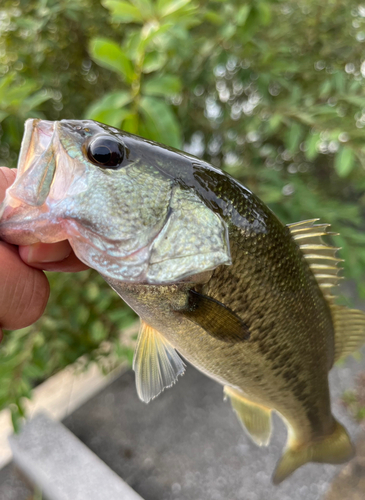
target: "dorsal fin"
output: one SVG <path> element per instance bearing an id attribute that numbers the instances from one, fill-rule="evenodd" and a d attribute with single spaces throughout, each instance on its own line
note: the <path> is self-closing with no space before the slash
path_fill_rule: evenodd
<path id="1" fill-rule="evenodd" d="M 141 325 L 133 362 L 133 366 L 136 376 L 136 386 L 138 395 L 141 400 L 147 403 L 161 393 L 164 389 L 172 386 L 176 381 L 179 375 L 183 374 L 185 370 L 185 365 L 171 344 L 157 331 L 141 320 Z"/>
<path id="2" fill-rule="evenodd" d="M 337 264 L 343 260 L 336 257 L 336 253 L 340 248 L 329 245 L 323 241 L 322 236 L 330 236 L 339 234 L 327 231 L 331 224 L 314 224 L 320 219 L 311 219 L 287 225 L 293 238 L 299 246 L 305 257 L 325 297 L 330 300 L 334 298 L 332 292 L 332 288 L 338 285 L 338 281 L 343 278 L 338 276 L 338 272 L 342 269 Z"/>
<path id="3" fill-rule="evenodd" d="M 327 245 L 322 239 L 322 236 L 339 234 L 326 231 L 330 224 L 314 224 L 320 219 L 312 219 L 288 225 L 293 238 L 299 246 L 308 262 L 311 269 L 325 297 L 329 303 L 335 332 L 335 352 L 334 361 L 336 362 L 341 358 L 349 355 L 362 346 L 365 341 L 365 316 L 364 312 L 353 309 L 349 309 L 335 304 L 333 299 L 336 298 L 332 294 L 332 288 L 336 286 L 341 278 L 337 275 L 341 268 L 337 264 L 343 260 L 336 257 L 336 253 L 340 248 Z"/>
<path id="4" fill-rule="evenodd" d="M 334 325 L 335 335 L 335 362 L 339 360 L 340 358 L 348 356 L 361 347 L 365 341 L 365 315 L 363 311 L 353 309 L 349 309 L 343 306 L 332 304 L 330 306 Z"/>

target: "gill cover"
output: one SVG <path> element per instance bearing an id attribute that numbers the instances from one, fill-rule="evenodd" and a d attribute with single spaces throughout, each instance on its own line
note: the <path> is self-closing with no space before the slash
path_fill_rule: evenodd
<path id="1" fill-rule="evenodd" d="M 106 277 L 121 281 L 160 284 L 174 282 L 206 270 L 215 269 L 218 265 L 231 263 L 227 226 L 220 216 L 207 207 L 192 188 L 184 186 L 172 176 L 163 172 L 167 163 L 179 169 L 179 163 L 189 164 L 189 159 L 180 153 L 93 121 L 69 121 L 53 122 L 38 120 L 27 120 L 20 154 L 16 181 L 8 190 L 4 201 L 0 208 L 0 237 L 13 244 L 31 244 L 39 241 L 47 243 L 68 239 L 79 259 Z"/>

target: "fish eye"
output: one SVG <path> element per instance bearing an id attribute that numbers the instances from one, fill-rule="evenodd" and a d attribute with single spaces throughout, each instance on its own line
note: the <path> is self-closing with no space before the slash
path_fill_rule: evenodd
<path id="1" fill-rule="evenodd" d="M 117 140 L 113 138 L 107 137 L 97 137 L 93 140 L 92 140 L 88 146 L 87 153 L 88 159 L 94 164 L 101 167 L 112 169 L 116 169 L 120 168 L 122 162 L 124 157 L 124 148 L 122 144 Z"/>

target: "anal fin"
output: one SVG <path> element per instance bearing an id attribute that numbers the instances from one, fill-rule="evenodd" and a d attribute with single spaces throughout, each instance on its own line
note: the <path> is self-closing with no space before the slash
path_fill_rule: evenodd
<path id="1" fill-rule="evenodd" d="M 157 331 L 141 320 L 140 330 L 133 361 L 133 366 L 136 376 L 136 387 L 139 398 L 146 403 L 158 396 L 164 389 L 173 385 L 176 381 L 179 375 L 183 374 L 185 370 L 185 365 L 171 344 Z"/>
<path id="2" fill-rule="evenodd" d="M 257 446 L 268 446 L 271 435 L 271 410 L 265 407 L 256 404 L 248 400 L 236 390 L 228 386 L 224 386 L 224 394 L 229 397 L 231 402 L 232 408 L 235 412 L 239 420 L 250 437 Z"/>

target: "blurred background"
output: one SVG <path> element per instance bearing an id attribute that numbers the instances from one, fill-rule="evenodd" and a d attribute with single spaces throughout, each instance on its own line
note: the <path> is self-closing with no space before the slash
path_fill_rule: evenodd
<path id="1" fill-rule="evenodd" d="M 344 275 L 354 281 L 359 296 L 365 299 L 365 218 L 365 142 L 365 5 L 353 0 L 333 0 L 325 2 L 314 0 L 215 0 L 208 1 L 186 0 L 2 0 L 0 8 L 0 165 L 15 167 L 25 119 L 33 116 L 50 120 L 90 118 L 189 152 L 203 158 L 238 178 L 268 204 L 284 223 L 319 217 L 342 234 L 334 239 L 344 259 Z M 83 355 L 106 371 L 123 360 L 131 361 L 133 354 L 130 344 L 119 339 L 119 331 L 135 321 L 135 316 L 93 270 L 75 275 L 48 274 L 53 291 L 46 313 L 36 325 L 14 332 L 7 332 L 0 350 L 0 409 L 10 407 L 15 429 L 24 415 L 24 398 L 29 398 L 33 387 Z M 356 407 L 357 418 L 363 418 L 363 407 Z"/>

